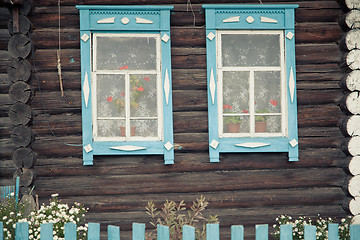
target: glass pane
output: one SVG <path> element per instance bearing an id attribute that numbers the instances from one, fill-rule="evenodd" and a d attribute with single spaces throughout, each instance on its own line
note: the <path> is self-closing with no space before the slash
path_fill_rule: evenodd
<path id="1" fill-rule="evenodd" d="M 222 47 L 222 62 L 223 66 L 227 67 L 234 66 L 280 66 L 280 52 L 279 35 L 269 34 L 222 34 Z"/>
<path id="2" fill-rule="evenodd" d="M 125 120 L 115 120 L 111 119 L 113 120 L 98 120 L 97 123 L 98 130 L 97 135 L 99 137 L 118 137 L 120 136 L 125 137 L 125 134 L 124 129 L 120 129 L 123 128 L 125 125 Z"/>
<path id="3" fill-rule="evenodd" d="M 254 84 L 255 88 L 255 113 L 281 113 L 281 86 L 280 71 L 270 71 L 268 72 L 255 72 L 254 76 L 255 82 Z"/>
<path id="4" fill-rule="evenodd" d="M 131 120 L 130 122 L 132 130 L 133 129 L 135 128 L 135 136 L 150 137 L 157 137 L 158 124 L 156 119 L 154 120 Z"/>
<path id="5" fill-rule="evenodd" d="M 224 116 L 223 121 L 223 132 L 226 133 L 249 133 L 250 129 L 250 127 L 249 116 Z"/>
<path id="6" fill-rule="evenodd" d="M 223 75 L 223 113 L 249 113 L 249 72 L 242 72 L 238 71 L 238 72 L 232 71 L 234 72 L 224 72 Z"/>
<path id="7" fill-rule="evenodd" d="M 125 117 L 125 75 L 103 74 L 105 75 L 97 75 L 97 117 Z"/>
<path id="8" fill-rule="evenodd" d="M 109 36 L 107 37 L 97 37 L 96 58 L 97 70 L 127 70 L 125 69 L 134 70 L 156 70 L 156 37 L 127 37 Z"/>
<path id="9" fill-rule="evenodd" d="M 270 133 L 280 133 L 281 131 L 281 116 L 268 116 L 270 115 L 265 116 L 255 115 L 255 132 L 258 133 L 265 133 L 263 132 Z"/>
<path id="10" fill-rule="evenodd" d="M 130 99 L 130 105 L 131 117 L 157 117 L 157 100 L 156 79 L 156 75 L 143 74 L 141 75 L 130 75 L 130 90 L 131 94 Z"/>

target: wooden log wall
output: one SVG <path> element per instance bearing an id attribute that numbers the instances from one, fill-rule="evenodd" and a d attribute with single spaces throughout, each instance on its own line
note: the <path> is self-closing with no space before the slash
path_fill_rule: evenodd
<path id="1" fill-rule="evenodd" d="M 344 32 L 339 44 L 339 46 L 342 51 L 343 56 L 341 60 L 340 65 L 344 71 L 344 75 L 341 80 L 340 85 L 344 91 L 344 95 L 340 103 L 340 107 L 347 116 L 344 118 L 340 127 L 345 138 L 343 142 L 343 150 L 349 157 L 348 164 L 349 178 L 347 190 L 352 197 L 349 201 L 345 202 L 347 208 L 353 216 L 353 224 L 360 224 L 360 181 L 360 174 L 359 170 L 360 166 L 360 134 L 359 130 L 360 122 L 360 99 L 359 97 L 360 89 L 360 26 L 359 22 L 360 16 L 360 1 L 342 0 L 338 2 L 345 12 L 339 23 Z"/>
<path id="2" fill-rule="evenodd" d="M 5 127 L 3 124 L 1 128 L 3 134 L 8 131 L 10 136 L 7 136 L 11 143 L 14 151 L 12 155 L 12 165 L 16 168 L 13 172 L 12 177 L 13 181 L 9 178 L 7 181 L 14 182 L 15 178 L 20 176 L 20 192 L 21 196 L 27 196 L 27 199 L 34 200 L 29 194 L 34 177 L 34 172 L 32 168 L 36 161 L 36 155 L 31 147 L 34 140 L 34 135 L 31 128 L 32 120 L 32 111 L 30 105 L 33 96 L 33 92 L 30 85 L 31 79 L 32 68 L 31 64 L 28 60 L 32 49 L 32 44 L 28 36 L 31 30 L 31 24 L 27 16 L 29 15 L 32 9 L 32 0 L 17 0 L 15 1 L 4 1 L 5 7 L 1 8 L 2 15 L 7 24 L 7 30 L 2 24 L 1 50 L 5 60 L 4 67 L 7 67 L 7 75 L 2 70 L 0 75 L 1 83 L 1 93 L 8 92 L 3 94 L 4 101 L 7 97 L 10 101 L 5 102 L 4 109 L 8 109 L 8 116 L 1 114 L 1 123 L 10 123 Z"/>
<path id="3" fill-rule="evenodd" d="M 35 192 L 40 196 L 40 202 L 46 202 L 52 193 L 59 193 L 65 202 L 81 202 L 91 209 L 86 220 L 102 223 L 100 228 L 105 229 L 107 224 L 121 225 L 122 238 L 129 239 L 132 222 L 148 222 L 144 209 L 147 201 L 152 200 L 159 206 L 165 199 L 190 202 L 202 194 L 210 202 L 208 214 L 218 214 L 221 224 L 222 239 L 229 239 L 229 226 L 233 224 L 244 224 L 247 238 L 254 236 L 253 224 L 274 223 L 277 215 L 283 214 L 314 217 L 318 215 L 341 218 L 347 215 L 342 206 L 349 199 L 343 190 L 347 187 L 344 169 L 347 165 L 346 156 L 341 150 L 342 134 L 338 127 L 343 114 L 338 105 L 344 94 L 338 84 L 343 75 L 338 65 L 342 55 L 337 44 L 342 34 L 338 22 L 343 13 L 335 0 L 313 1 L 278 1 L 262 0 L 263 3 L 295 3 L 301 5 L 296 11 L 296 49 L 298 104 L 299 142 L 300 155 L 299 162 L 289 162 L 286 153 L 222 154 L 219 163 L 210 163 L 208 152 L 205 28 L 205 16 L 201 5 L 209 3 L 231 4 L 240 2 L 232 0 L 192 0 L 192 6 L 187 5 L 188 0 L 131 0 L 125 1 L 101 0 L 61 0 L 61 56 L 64 97 L 61 96 L 57 71 L 58 27 L 58 0 L 36 0 L 34 13 L 29 19 L 33 26 L 31 37 L 35 50 L 36 81 L 32 81 L 31 89 L 41 88 L 41 94 L 37 91 L 31 103 L 33 115 L 33 130 L 37 138 L 32 147 L 39 155 L 36 168 Z M 162 156 L 97 156 L 94 160 L 94 166 L 82 166 L 82 148 L 63 144 L 81 144 L 80 40 L 79 31 L 79 14 L 74 6 L 80 4 L 157 4 L 174 6 L 171 16 L 172 58 L 175 158 L 175 165 L 164 166 Z M 8 178 L 14 169 L 8 167 L 15 149 L 3 129 L 1 141 L 3 159 L 0 164 L 1 175 Z M 2 90 L 0 112 L 1 116 L 7 113 L 11 99 Z M 253 0 L 242 0 L 241 3 L 260 3 Z M 4 121 L 4 129 L 12 123 Z M 5 68 L 1 60 L 0 69 Z M 0 55 L 3 60 L 7 57 Z"/>

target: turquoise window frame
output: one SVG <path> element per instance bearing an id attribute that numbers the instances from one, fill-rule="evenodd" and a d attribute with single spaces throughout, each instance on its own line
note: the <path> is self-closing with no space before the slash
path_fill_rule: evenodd
<path id="1" fill-rule="evenodd" d="M 93 165 L 93 161 L 94 155 L 164 155 L 164 164 L 174 164 L 173 120 L 172 116 L 171 61 L 170 20 L 170 11 L 174 6 L 127 6 L 123 5 L 119 6 L 91 5 L 77 5 L 76 7 L 80 13 L 81 81 L 82 114 L 83 140 L 83 165 Z M 163 135 L 161 140 L 141 141 L 94 141 L 93 136 L 93 123 L 91 89 L 91 42 L 93 33 L 142 33 L 159 34 L 161 41 L 160 47 L 161 53 L 161 76 L 163 117 Z"/>
<path id="2" fill-rule="evenodd" d="M 298 161 L 298 135 L 297 112 L 296 87 L 295 45 L 295 26 L 294 13 L 298 5 L 294 4 L 288 4 L 270 5 L 266 4 L 258 5 L 227 5 L 207 4 L 202 6 L 205 10 L 206 18 L 206 43 L 207 65 L 208 105 L 209 147 L 210 162 L 219 162 L 219 157 L 220 153 L 239 153 L 262 152 L 287 152 L 289 157 L 289 161 Z M 287 112 L 287 134 L 283 137 L 219 137 L 219 128 L 217 72 L 217 59 L 216 38 L 218 30 L 280 30 L 284 31 L 286 92 Z"/>

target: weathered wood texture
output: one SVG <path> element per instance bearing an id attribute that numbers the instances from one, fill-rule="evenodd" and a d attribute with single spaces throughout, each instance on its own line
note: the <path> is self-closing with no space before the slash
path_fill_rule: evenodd
<path id="1" fill-rule="evenodd" d="M 343 168 L 347 168 L 346 156 L 341 149 L 343 137 L 337 125 L 345 117 L 338 105 L 344 93 L 338 84 L 343 75 L 338 65 L 342 54 L 338 48 L 341 32 L 338 22 L 343 13 L 336 1 L 261 1 L 265 3 L 296 3 L 300 5 L 296 12 L 296 45 L 299 139 L 300 155 L 299 162 L 288 162 L 286 153 L 254 154 L 221 154 L 219 163 L 209 163 L 208 146 L 205 26 L 204 11 L 200 5 L 207 3 L 240 3 L 231 0 L 191 0 L 195 16 L 195 28 L 193 13 L 187 10 L 186 0 L 129 0 L 125 2 L 109 0 L 61 0 L 61 56 L 63 85 L 65 97 L 61 97 L 57 72 L 58 24 L 58 0 L 36 0 L 34 14 L 29 18 L 34 29 L 30 36 L 35 47 L 36 76 L 32 76 L 31 88 L 36 92 L 31 104 L 33 119 L 33 130 L 37 138 L 31 147 L 39 156 L 34 167 L 36 192 L 40 197 L 40 202 L 47 201 L 49 195 L 56 192 L 68 203 L 76 201 L 84 203 L 90 208 L 88 220 L 102 223 L 102 230 L 110 223 L 121 226 L 123 239 L 130 237 L 130 223 L 148 221 L 144 209 L 148 200 L 154 200 L 157 206 L 166 199 L 178 201 L 184 199 L 189 203 L 202 194 L 210 201 L 209 210 L 212 214 L 218 214 L 223 227 L 235 224 L 273 223 L 276 216 L 280 214 L 315 216 L 319 213 L 330 217 L 343 217 L 346 213 L 340 205 L 347 198 L 341 187 L 346 184 Z M 141 156 L 131 157 L 99 156 L 94 159 L 94 166 L 82 166 L 82 148 L 63 144 L 81 144 L 80 58 L 79 17 L 75 4 L 157 4 L 174 5 L 171 18 L 172 59 L 175 156 L 175 165 L 165 167 L 161 156 Z M 6 51 L 9 34 L 0 31 L 0 116 L 7 116 L 13 103 L 8 94 L 7 81 L 7 69 L 12 59 Z M 16 149 L 9 140 L 14 124 L 0 117 L 0 153 L 5 158 L 0 163 L 0 174 L 6 178 L 11 178 L 15 168 L 11 160 Z M 27 161 L 17 161 L 18 166 L 31 163 Z M 254 230 L 250 230 L 245 236 L 252 237 Z M 246 0 L 241 3 L 259 3 L 257 1 Z M 7 28 L 7 24 L 0 22 L 1 28 Z M 224 239 L 230 237 L 225 232 Z"/>

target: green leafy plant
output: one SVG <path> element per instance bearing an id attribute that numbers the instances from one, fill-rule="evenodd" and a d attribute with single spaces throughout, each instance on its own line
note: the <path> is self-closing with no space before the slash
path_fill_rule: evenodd
<path id="1" fill-rule="evenodd" d="M 293 240 L 297 240 L 304 239 L 304 231 L 305 225 L 311 225 L 316 226 L 316 238 L 319 240 L 324 240 L 328 239 L 328 223 L 336 223 L 335 219 L 328 217 L 320 217 L 320 215 L 314 219 L 308 218 L 301 216 L 295 219 L 290 216 L 285 215 L 281 215 L 276 218 L 277 224 L 274 224 L 273 227 L 275 230 L 274 234 L 274 239 L 276 240 L 280 239 L 280 225 L 285 224 L 291 224 L 293 228 Z M 351 219 L 351 217 L 341 219 L 339 226 L 339 240 L 346 240 L 350 239 L 349 236 L 349 230 Z"/>
<path id="2" fill-rule="evenodd" d="M 205 199 L 206 198 L 202 196 L 194 201 L 190 207 L 190 210 L 186 211 L 186 207 L 184 201 L 181 201 L 178 203 L 171 201 L 166 200 L 163 204 L 161 211 L 156 208 L 154 203 L 150 201 L 145 209 L 146 209 L 146 214 L 150 215 L 150 224 L 155 227 L 159 224 L 169 227 L 169 231 L 170 239 L 174 240 L 178 240 L 182 239 L 182 229 L 184 225 L 188 225 L 192 226 L 196 228 L 196 239 L 206 239 L 206 223 L 218 223 L 217 215 L 213 216 L 211 215 L 207 218 L 203 216 L 203 212 L 209 204 Z M 146 239 L 149 240 L 156 239 L 156 228 L 146 234 Z"/>
<path id="3" fill-rule="evenodd" d="M 14 193 L 11 193 L 9 197 L 5 200 L 3 204 L 0 204 L 0 219 L 3 223 L 3 227 L 4 239 L 15 239 L 15 226 L 17 222 L 21 222 L 25 217 L 26 211 L 28 208 L 28 204 L 23 203 L 19 202 L 16 202 L 16 197 L 15 199 Z"/>
<path id="4" fill-rule="evenodd" d="M 242 118 L 241 120 L 240 116 L 224 116 L 224 123 L 227 124 L 231 123 L 234 124 L 240 124 L 242 122 Z M 232 110 L 232 106 L 228 105 L 229 104 L 225 104 L 224 106 L 223 104 L 224 113 L 232 113 L 231 108 Z"/>
<path id="5" fill-rule="evenodd" d="M 255 115 L 255 121 L 258 122 L 265 122 L 267 120 L 267 116 L 263 115 Z M 256 113 L 269 113 L 269 110 L 265 109 L 260 109 L 262 110 L 257 110 Z"/>

